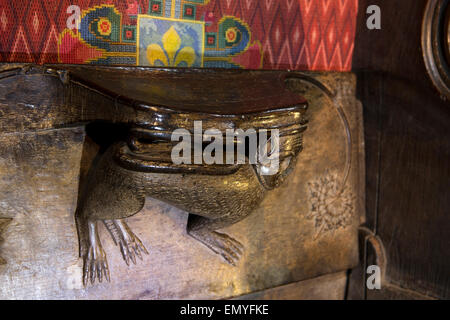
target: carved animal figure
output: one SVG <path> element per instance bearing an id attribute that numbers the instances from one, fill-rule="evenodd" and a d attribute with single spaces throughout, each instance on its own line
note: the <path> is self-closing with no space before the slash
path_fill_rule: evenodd
<path id="1" fill-rule="evenodd" d="M 229 263 L 235 266 L 243 250 L 241 243 L 225 234 L 215 231 L 240 221 L 249 215 L 260 203 L 268 190 L 279 184 L 295 165 L 295 157 L 290 156 L 281 162 L 282 171 L 274 177 L 262 176 L 258 165 L 245 164 L 235 166 L 231 172 L 222 172 L 218 167 L 214 175 L 210 172 L 191 173 L 186 165 L 185 173 L 143 172 L 127 169 L 114 157 L 123 149 L 130 150 L 126 144 L 119 144 L 113 146 L 104 154 L 88 179 L 80 210 L 80 230 L 88 230 L 87 237 L 81 248 L 85 259 L 84 270 L 84 283 L 93 282 L 97 276 L 101 282 L 103 276 L 108 280 L 109 274 L 105 251 L 102 248 L 97 229 L 97 221 L 104 221 L 116 243 L 120 245 L 124 260 L 128 263 L 147 252 L 140 240 L 135 236 L 123 219 L 138 213 L 144 205 L 146 196 L 163 201 L 189 213 L 187 233 L 224 258 Z"/>

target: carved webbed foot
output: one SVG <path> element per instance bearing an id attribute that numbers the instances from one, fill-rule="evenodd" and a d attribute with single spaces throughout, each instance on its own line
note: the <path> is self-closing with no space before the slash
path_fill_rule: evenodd
<path id="1" fill-rule="evenodd" d="M 189 231 L 189 235 L 202 243 L 210 249 L 217 254 L 221 255 L 225 260 L 225 261 L 234 266 L 236 266 L 242 255 L 244 250 L 244 246 L 240 242 L 225 234 L 214 231 Z"/>

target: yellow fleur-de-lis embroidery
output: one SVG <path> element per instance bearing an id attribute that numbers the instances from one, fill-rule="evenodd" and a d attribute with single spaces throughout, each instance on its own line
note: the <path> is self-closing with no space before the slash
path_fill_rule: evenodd
<path id="1" fill-rule="evenodd" d="M 187 63 L 188 68 L 194 64 L 196 57 L 195 50 L 191 47 L 187 46 L 180 49 L 181 45 L 181 40 L 177 32 L 172 25 L 169 30 L 163 35 L 162 40 L 163 48 L 157 44 L 152 44 L 147 47 L 147 58 L 151 65 L 155 65 L 156 61 L 160 61 L 164 66 L 178 66 L 183 62 Z"/>

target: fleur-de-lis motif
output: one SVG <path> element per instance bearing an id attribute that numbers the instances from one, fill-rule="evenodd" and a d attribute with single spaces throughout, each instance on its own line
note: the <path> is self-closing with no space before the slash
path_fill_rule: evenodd
<path id="1" fill-rule="evenodd" d="M 156 65 L 157 60 L 165 66 L 172 66 L 177 67 L 184 62 L 189 67 L 193 65 L 196 59 L 196 55 L 195 51 L 192 47 L 186 46 L 181 48 L 181 41 L 180 37 L 173 26 L 163 35 L 162 40 L 163 48 L 157 44 L 152 44 L 147 47 L 147 58 L 151 65 Z"/>

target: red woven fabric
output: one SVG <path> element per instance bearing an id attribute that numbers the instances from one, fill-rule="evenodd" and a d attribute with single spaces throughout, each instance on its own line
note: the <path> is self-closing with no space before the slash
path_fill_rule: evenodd
<path id="1" fill-rule="evenodd" d="M 179 25 L 190 25 L 190 21 L 204 21 L 204 29 L 200 30 L 205 41 L 193 51 L 203 60 L 188 59 L 179 66 L 234 67 L 253 69 L 274 69 L 347 71 L 351 69 L 358 4 L 356 0 L 124 0 L 0 0 L 0 61 L 5 62 L 66 63 L 81 63 L 147 65 L 151 62 L 176 66 L 175 61 L 152 58 L 157 56 L 147 53 L 148 61 L 139 57 L 139 47 L 150 45 L 149 40 L 138 45 L 139 23 L 138 15 L 145 16 L 148 21 L 170 19 L 177 20 Z M 94 43 L 87 41 L 80 28 L 70 30 L 67 23 L 73 12 L 66 13 L 70 5 L 77 5 L 81 10 L 81 17 L 91 15 L 97 34 L 114 43 L 114 47 L 102 47 L 102 40 Z M 179 48 L 183 49 L 185 38 L 180 34 L 182 40 Z M 160 49 L 165 50 L 164 43 L 159 42 Z M 244 48 L 237 49 L 240 44 Z M 224 21 L 229 16 L 229 21 Z"/>

